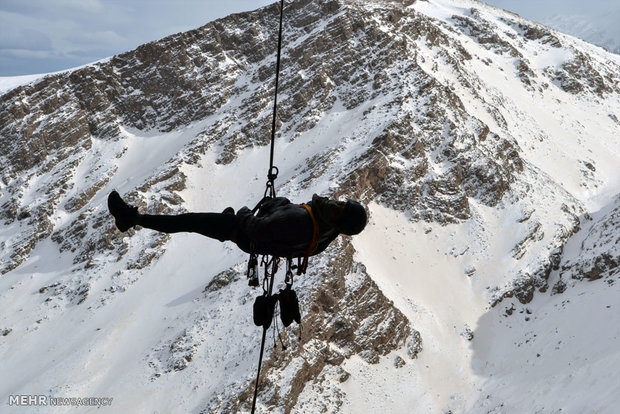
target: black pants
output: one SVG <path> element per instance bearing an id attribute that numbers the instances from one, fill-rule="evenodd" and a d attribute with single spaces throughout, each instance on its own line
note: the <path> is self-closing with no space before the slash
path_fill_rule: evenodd
<path id="1" fill-rule="evenodd" d="M 236 222 L 236 217 L 234 214 L 220 213 L 187 213 L 178 215 L 142 215 L 139 224 L 143 227 L 166 233 L 189 232 L 198 233 L 207 237 L 221 241 L 234 240 L 237 227 Z"/>

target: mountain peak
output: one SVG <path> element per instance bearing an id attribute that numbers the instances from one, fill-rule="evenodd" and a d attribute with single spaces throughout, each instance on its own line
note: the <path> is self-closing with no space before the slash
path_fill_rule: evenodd
<path id="1" fill-rule="evenodd" d="M 357 199 L 369 206 L 370 224 L 360 236 L 339 239 L 323 255 L 313 258 L 309 274 L 295 282 L 302 306 L 303 330 L 284 329 L 289 351 L 269 350 L 258 400 L 265 410 L 355 412 L 389 407 L 394 411 L 478 411 L 482 409 L 516 409 L 522 403 L 509 395 L 529 392 L 534 409 L 563 408 L 556 397 L 572 373 L 552 363 L 555 354 L 568 361 L 584 349 L 572 328 L 553 333 L 563 310 L 577 316 L 581 305 L 611 333 L 620 325 L 596 299 L 608 306 L 618 285 L 616 253 L 620 100 L 619 57 L 517 16 L 473 1 L 303 1 L 286 2 L 274 160 L 279 169 L 277 192 L 295 202 L 309 201 L 313 193 Z M 48 76 L 0 95 L 0 221 L 0 297 L 4 311 L 0 323 L 9 375 L 0 384 L 4 394 L 110 394 L 118 411 L 182 410 L 203 412 L 246 410 L 256 366 L 258 335 L 251 322 L 250 305 L 255 295 L 244 280 L 246 257 L 236 247 L 191 234 L 162 235 L 142 228 L 118 234 L 104 202 L 113 188 L 144 213 L 167 214 L 253 206 L 263 195 L 270 139 L 278 21 L 277 4 L 251 12 L 236 14 L 80 69 Z M 612 374 L 613 363 L 601 367 L 582 360 L 579 381 Z M 528 374 L 558 378 L 544 396 L 536 393 Z M 608 336 L 597 338 L 605 358 L 617 358 Z M 187 391 L 181 407 L 167 397 Z M 575 324 L 596 333 L 587 320 L 575 320 Z M 593 397 L 583 396 L 576 404 L 588 405 Z M 137 402 L 135 394 L 154 396 Z M 602 393 L 610 386 L 596 382 Z M 35 351 L 42 361 L 30 362 Z"/>

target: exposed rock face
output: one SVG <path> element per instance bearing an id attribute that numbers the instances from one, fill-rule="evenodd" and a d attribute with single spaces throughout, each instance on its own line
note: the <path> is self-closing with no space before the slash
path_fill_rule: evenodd
<path id="1" fill-rule="evenodd" d="M 481 256 L 498 252 L 484 226 L 492 210 L 512 233 L 505 249 L 507 268 L 496 269 L 502 277 L 484 292 L 493 306 L 507 299 L 506 307 L 529 303 L 538 292 L 561 293 L 582 279 L 614 281 L 618 271 L 618 205 L 596 219 L 580 245 L 587 259 L 576 261 L 562 259 L 567 242 L 589 222 L 578 193 L 596 192 L 603 180 L 597 161 L 585 154 L 578 160 L 562 155 L 580 178 L 579 191 L 569 188 L 540 161 L 569 141 L 582 143 L 596 126 L 584 115 L 562 112 L 581 104 L 593 111 L 607 111 L 605 129 L 619 128 L 620 65 L 581 49 L 568 38 L 512 15 L 481 7 L 464 9 L 462 14 L 439 18 L 425 13 L 427 2 L 395 1 L 296 0 L 287 3 L 277 126 L 283 144 L 301 143 L 316 150 L 305 159 L 291 161 L 281 193 L 298 195 L 324 182 L 323 192 L 380 204 L 402 212 L 412 222 L 465 227 L 480 244 Z M 125 239 L 118 234 L 105 207 L 105 198 L 113 186 L 125 186 L 127 201 L 153 214 L 185 212 L 183 193 L 190 184 L 189 170 L 199 168 L 208 152 L 219 168 L 230 168 L 244 150 L 269 143 L 278 8 L 274 5 L 253 12 L 233 15 L 197 29 L 145 45 L 101 63 L 43 79 L 0 95 L 0 206 L 0 274 L 6 274 L 26 264 L 39 244 L 68 258 L 71 268 L 56 281 L 41 286 L 35 296 L 52 318 L 68 306 L 81 306 L 95 297 L 99 307 L 133 286 L 166 251 L 170 237 L 131 229 Z M 323 411 L 337 411 L 346 395 L 332 380 L 347 381 L 350 375 L 343 366 L 353 355 L 372 365 L 392 354 L 394 370 L 411 363 L 422 350 L 423 335 L 380 289 L 348 240 L 326 252 L 319 270 L 305 281 L 300 297 L 306 313 L 301 339 L 289 338 L 297 353 L 269 354 L 259 395 L 265 405 L 289 412 L 305 410 L 299 399 L 307 387 L 332 388 Z M 176 328 L 172 337 L 144 354 L 152 373 L 151 380 L 189 370 L 217 322 L 227 316 L 219 309 Z M 219 382 L 205 401 L 204 412 L 245 410 L 252 391 L 251 379 L 245 378 Z M 204 303 L 242 283 L 240 265 L 214 276 L 204 291 Z M 153 138 L 168 140 L 153 153 L 132 153 L 132 143 Z M 473 262 L 459 276 L 477 279 L 480 267 Z M 542 55 L 561 56 L 556 64 L 543 65 Z M 329 134 L 329 143 L 319 148 L 313 137 Z M 562 135 L 546 125 L 548 119 L 561 127 Z M 473 341 L 473 332 L 467 327 L 461 337 Z M 131 172 L 121 168 L 127 158 L 133 162 Z M 146 157 L 155 169 L 140 169 Z M 540 100 L 541 109 L 522 105 Z M 2 335 L 8 336 L 14 328 L 2 327 Z"/>
<path id="2" fill-rule="evenodd" d="M 588 227 L 587 234 L 581 241 L 579 248 L 583 253 L 580 260 L 570 259 L 557 264 L 562 279 L 587 280 L 591 281 L 604 278 L 610 283 L 615 283 L 619 273 L 620 259 L 619 251 L 620 237 L 618 230 L 620 226 L 620 197 L 616 197 L 612 204 L 603 209 L 604 213 L 595 219 L 589 218 L 591 222 Z M 565 280 L 559 280 L 559 286 L 565 285 Z"/>
<path id="3" fill-rule="evenodd" d="M 295 287 L 300 296 L 300 306 L 303 314 L 301 328 L 294 324 L 282 332 L 287 349 L 266 347 L 267 356 L 263 363 L 259 393 L 262 404 L 287 412 L 302 408 L 297 405 L 298 396 L 311 384 L 322 384 L 330 388 L 327 378 L 336 375 L 342 383 L 351 375 L 342 366 L 345 360 L 357 355 L 370 364 L 377 364 L 381 358 L 395 351 L 401 351 L 396 369 L 415 359 L 422 350 L 422 339 L 420 333 L 413 328 L 408 320 L 379 289 L 366 272 L 363 265 L 354 261 L 353 256 L 355 251 L 349 242 L 345 241 L 329 248 L 323 261 L 329 263 L 329 272 L 312 272 L 298 281 L 301 285 Z M 212 314 L 199 317 L 170 341 L 162 343 L 148 358 L 154 381 L 164 375 L 187 369 L 201 346 L 209 336 Z M 239 395 L 232 395 L 226 390 L 212 397 L 204 412 L 231 412 L 250 409 L 248 403 L 252 401 L 254 382 L 237 380 L 234 387 L 239 389 Z M 245 275 L 239 274 L 243 269 L 238 266 L 218 274 L 204 289 L 205 301 L 212 301 L 222 289 L 231 289 L 232 285 L 245 283 Z M 333 407 L 343 403 L 338 398 L 339 392 L 332 390 L 335 396 L 326 406 Z M 307 288 L 315 284 L 320 287 L 315 290 Z M 290 383 L 284 377 L 294 379 Z"/>
<path id="4" fill-rule="evenodd" d="M 403 349 L 403 355 L 413 360 L 422 349 L 422 339 L 419 332 L 412 328 L 408 320 L 383 294 L 366 273 L 363 266 L 353 261 L 354 250 L 349 243 L 331 249 L 330 272 L 319 276 L 321 280 L 321 287 L 309 296 L 302 299 L 301 306 L 305 311 L 300 339 L 294 342 L 295 352 L 274 351 L 264 363 L 262 381 L 259 385 L 259 395 L 264 404 L 289 412 L 296 407 L 298 397 L 308 384 L 324 383 L 326 375 L 331 375 L 335 370 L 343 382 L 350 374 L 340 366 L 345 360 L 353 355 L 358 355 L 370 364 L 377 363 L 380 358 L 397 349 Z M 255 385 L 251 383 L 247 390 L 240 394 L 238 399 L 208 410 L 233 411 L 250 408 L 247 403 L 252 400 Z M 282 381 L 283 377 L 293 375 L 292 383 Z M 338 401 L 332 401 L 330 405 L 338 405 Z"/>

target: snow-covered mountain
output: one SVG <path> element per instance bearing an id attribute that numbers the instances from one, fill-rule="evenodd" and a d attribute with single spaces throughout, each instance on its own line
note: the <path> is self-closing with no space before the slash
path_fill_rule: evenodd
<path id="1" fill-rule="evenodd" d="M 340 237 L 328 251 L 311 259 L 310 271 L 294 283 L 302 303 L 302 325 L 282 329 L 287 349 L 268 346 L 258 397 L 260 412 L 350 412 L 445 413 L 584 412 L 611 413 L 618 411 L 620 307 L 618 277 L 620 217 L 620 57 L 500 10 L 469 0 L 389 1 L 297 0 L 286 3 L 275 165 L 279 166 L 278 194 L 302 203 L 314 193 L 359 199 L 368 205 L 371 215 L 368 229 L 354 238 Z M 228 206 L 254 205 L 263 195 L 268 164 L 278 7 L 274 5 L 252 12 L 233 15 L 83 68 L 32 81 L 0 95 L 0 309 L 0 408 L 12 413 L 17 394 L 60 398 L 113 397 L 109 412 L 246 412 L 250 409 L 261 331 L 252 324 L 252 303 L 260 291 L 249 288 L 245 279 L 246 256 L 235 247 L 191 234 L 161 235 L 146 229 L 118 233 L 104 203 L 113 188 L 146 212 L 220 211 Z M 66 412 L 72 407 L 29 406 L 29 412 Z"/>

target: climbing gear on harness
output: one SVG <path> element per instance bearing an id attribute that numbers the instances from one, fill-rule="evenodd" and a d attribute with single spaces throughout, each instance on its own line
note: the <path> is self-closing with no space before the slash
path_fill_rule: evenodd
<path id="1" fill-rule="evenodd" d="M 253 307 L 253 319 L 256 326 L 262 326 L 265 332 L 270 327 L 272 322 L 276 304 L 278 301 L 278 294 L 272 295 L 274 274 L 278 271 L 279 258 L 273 257 L 270 259 L 263 257 L 261 264 L 265 270 L 265 275 L 263 281 L 263 294 L 255 299 Z"/>
<path id="2" fill-rule="evenodd" d="M 278 300 L 278 295 L 268 295 L 265 293 L 262 295 L 257 297 L 254 303 L 253 308 L 253 319 L 256 326 L 262 326 L 265 330 L 269 328 L 272 322 L 275 306 Z"/>
<path id="3" fill-rule="evenodd" d="M 298 266 L 292 266 L 292 258 L 287 258 L 287 267 L 285 281 L 286 286 L 285 289 L 281 289 L 277 295 L 280 311 L 280 318 L 285 328 L 288 327 L 294 319 L 299 325 L 301 322 L 301 317 L 299 309 L 299 303 L 296 292 L 292 289 L 293 283 L 293 274 L 292 270 Z"/>
<path id="4" fill-rule="evenodd" d="M 280 318 L 284 326 L 287 327 L 293 322 L 293 320 L 299 324 L 301 323 L 301 318 L 298 299 L 295 291 L 287 283 L 285 289 L 280 289 L 279 293 L 277 297 L 280 309 Z"/>
<path id="5" fill-rule="evenodd" d="M 252 287 L 259 287 L 258 266 L 258 259 L 256 254 L 251 254 L 248 264 L 247 276 L 248 280 L 248 285 Z"/>

